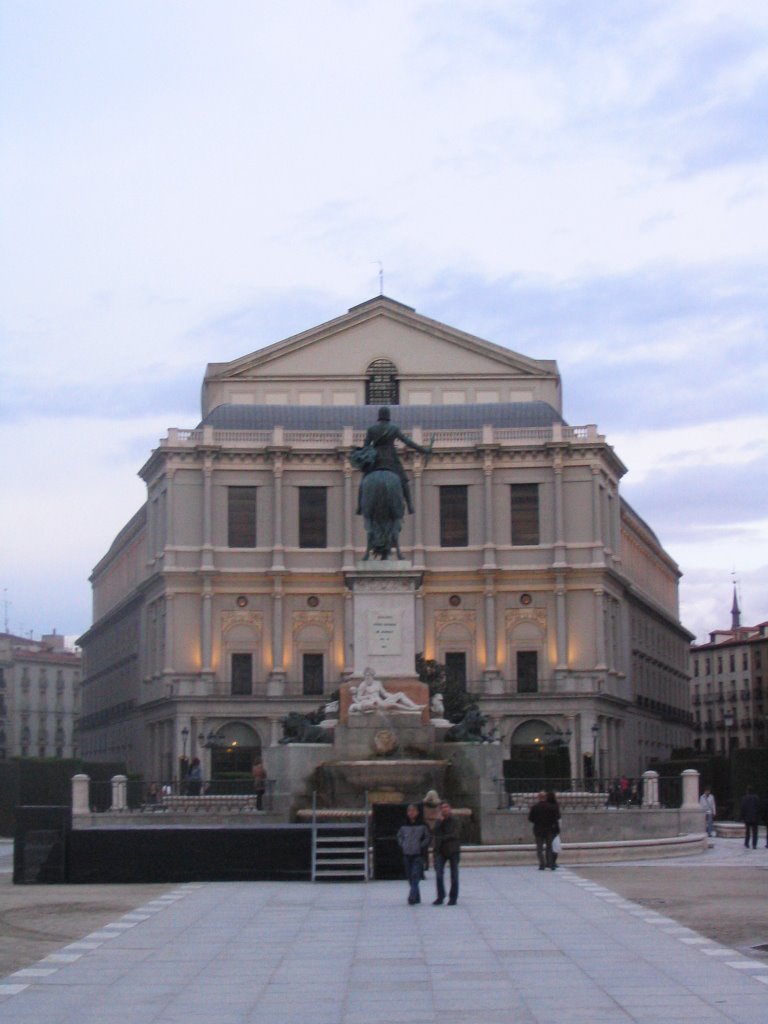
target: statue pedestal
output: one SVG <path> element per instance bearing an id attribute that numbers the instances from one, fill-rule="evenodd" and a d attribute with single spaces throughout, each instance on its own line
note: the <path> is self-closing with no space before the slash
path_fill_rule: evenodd
<path id="1" fill-rule="evenodd" d="M 416 633 L 416 619 L 415 596 L 423 577 L 422 572 L 414 571 L 410 561 L 382 561 L 358 562 L 356 570 L 346 573 L 345 580 L 353 596 L 353 675 L 360 678 L 367 667 L 372 668 L 376 676 L 388 680 L 395 677 L 415 679 Z"/>

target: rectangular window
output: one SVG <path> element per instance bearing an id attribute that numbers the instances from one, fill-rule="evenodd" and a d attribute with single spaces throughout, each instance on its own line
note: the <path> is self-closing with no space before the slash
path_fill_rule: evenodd
<path id="1" fill-rule="evenodd" d="M 324 687 L 323 653 L 304 653 L 302 660 L 302 671 L 303 695 L 322 695 Z"/>
<path id="2" fill-rule="evenodd" d="M 517 660 L 517 689 L 518 693 L 534 693 L 538 692 L 538 651 L 518 651 L 516 656 Z"/>
<path id="3" fill-rule="evenodd" d="M 327 544 L 327 487 L 299 487 L 299 547 L 304 548 L 325 548 Z"/>
<path id="4" fill-rule="evenodd" d="M 228 488 L 228 546 L 243 548 L 256 547 L 256 495 L 257 487 L 233 486 Z"/>
<path id="5" fill-rule="evenodd" d="M 440 544 L 444 547 L 462 547 L 468 545 L 468 487 L 464 485 L 449 485 L 439 487 L 440 497 Z"/>
<path id="6" fill-rule="evenodd" d="M 467 658 L 465 652 L 447 652 L 445 655 L 445 663 L 446 681 L 447 685 L 466 691 L 467 687 Z"/>
<path id="7" fill-rule="evenodd" d="M 252 691 L 252 655 L 245 653 L 232 654 L 231 662 L 232 678 L 231 677 L 232 689 L 232 695 L 251 695 Z"/>
<path id="8" fill-rule="evenodd" d="M 536 545 L 540 544 L 539 533 L 539 488 L 537 484 L 511 484 L 510 488 L 511 498 L 511 545 Z"/>

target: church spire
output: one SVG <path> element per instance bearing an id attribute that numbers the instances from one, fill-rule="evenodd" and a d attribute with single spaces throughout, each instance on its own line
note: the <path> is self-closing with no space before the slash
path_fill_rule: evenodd
<path id="1" fill-rule="evenodd" d="M 740 610 L 735 582 L 734 581 L 733 594 L 733 599 L 731 611 L 732 622 L 731 627 L 734 631 L 740 628 L 741 624 L 740 619 Z"/>

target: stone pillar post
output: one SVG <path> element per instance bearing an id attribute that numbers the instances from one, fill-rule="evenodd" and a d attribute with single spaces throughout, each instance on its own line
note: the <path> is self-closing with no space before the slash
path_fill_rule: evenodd
<path id="1" fill-rule="evenodd" d="M 127 777 L 124 775 L 117 775 L 112 777 L 111 784 L 112 795 L 111 806 L 111 811 L 125 811 L 127 808 Z"/>
<path id="2" fill-rule="evenodd" d="M 682 786 L 682 810 L 699 809 L 699 783 L 700 773 L 694 769 L 688 769 L 681 772 Z"/>
<path id="3" fill-rule="evenodd" d="M 71 779 L 72 787 L 72 811 L 73 815 L 80 815 L 90 813 L 90 777 L 85 774 L 77 774 Z"/>
<path id="4" fill-rule="evenodd" d="M 659 776 L 657 771 L 649 770 L 643 773 L 643 807 L 655 808 L 660 806 L 659 801 Z"/>

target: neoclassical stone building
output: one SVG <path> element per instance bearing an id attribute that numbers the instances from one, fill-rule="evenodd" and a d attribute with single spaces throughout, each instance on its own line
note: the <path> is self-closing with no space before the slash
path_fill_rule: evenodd
<path id="1" fill-rule="evenodd" d="M 81 654 L 66 648 L 65 637 L 54 632 L 37 640 L 0 632 L 0 760 L 13 757 L 70 758 L 78 755 L 76 731 L 80 705 Z"/>
<path id="2" fill-rule="evenodd" d="M 568 742 L 572 774 L 637 775 L 655 758 L 692 742 L 688 689 L 688 634 L 678 621 L 678 569 L 650 528 L 619 496 L 624 464 L 594 425 L 569 426 L 562 418 L 561 382 L 555 362 L 529 358 L 419 315 L 409 307 L 381 295 L 329 322 L 230 362 L 209 364 L 203 385 L 201 422 L 193 429 L 170 429 L 141 470 L 148 498 L 93 571 L 94 624 L 79 641 L 85 657 L 79 749 L 87 758 L 126 759 L 130 768 L 156 778 L 174 775 L 179 756 L 201 755 L 208 771 L 246 766 L 255 752 L 276 742 L 286 710 L 312 710 L 354 672 L 354 628 L 350 583 L 366 545 L 361 518 L 355 514 L 359 477 L 347 459 L 382 405 L 391 405 L 393 421 L 423 446 L 433 441 L 432 458 L 403 451 L 416 509 L 403 526 L 402 554 L 423 575 L 416 599 L 416 646 L 479 696 L 510 754 L 534 751 L 545 742 Z"/>

